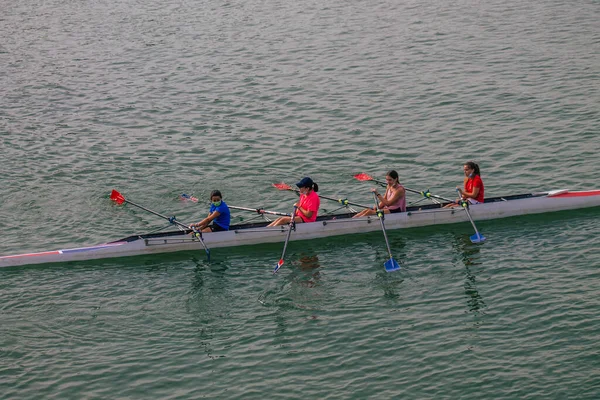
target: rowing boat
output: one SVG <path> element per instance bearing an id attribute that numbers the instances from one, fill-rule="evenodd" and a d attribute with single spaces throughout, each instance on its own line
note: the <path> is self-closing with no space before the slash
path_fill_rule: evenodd
<path id="1" fill-rule="evenodd" d="M 119 240 L 94 246 L 5 256 L 0 256 L 0 267 L 6 267 L 35 264 L 68 262 L 195 250 L 202 250 L 204 245 L 211 248 L 217 248 L 282 242 L 286 239 L 288 226 L 266 227 L 269 222 L 256 222 L 231 226 L 229 231 L 202 234 L 204 244 L 184 229 L 180 230 L 130 236 Z M 483 204 L 471 205 L 469 208 L 472 218 L 479 221 L 510 217 L 600 206 L 600 190 L 580 191 L 556 190 L 551 192 L 532 193 L 491 198 L 485 200 Z M 351 213 L 320 216 L 316 222 L 297 224 L 290 241 L 306 240 L 381 230 L 377 216 L 353 218 Z M 386 230 L 404 229 L 435 225 L 463 223 L 469 221 L 468 216 L 461 208 L 443 208 L 443 204 L 427 204 L 410 207 L 404 212 L 385 215 Z"/>

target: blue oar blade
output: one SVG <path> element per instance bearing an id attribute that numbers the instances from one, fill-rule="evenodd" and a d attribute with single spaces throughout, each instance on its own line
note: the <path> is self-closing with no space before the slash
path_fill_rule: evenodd
<path id="1" fill-rule="evenodd" d="M 278 263 L 276 265 L 273 271 L 273 273 L 279 272 L 278 271 L 284 263 L 284 260 L 282 259 L 280 259 Z"/>
<path id="2" fill-rule="evenodd" d="M 389 259 L 389 260 L 384 263 L 385 270 L 388 272 L 393 272 L 398 270 L 401 268 L 398 262 L 392 258 Z"/>
<path id="3" fill-rule="evenodd" d="M 479 233 L 475 233 L 474 235 L 470 236 L 470 239 L 472 243 L 481 243 L 485 241 L 486 239 L 483 235 Z"/>

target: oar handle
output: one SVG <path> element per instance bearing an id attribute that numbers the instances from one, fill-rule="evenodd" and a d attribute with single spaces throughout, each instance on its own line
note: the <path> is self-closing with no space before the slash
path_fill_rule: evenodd
<path id="1" fill-rule="evenodd" d="M 458 195 L 459 199 L 457 201 L 453 201 L 458 204 L 465 209 L 468 208 L 468 204 L 469 204 L 467 200 L 462 198 L 462 196 L 460 192 L 460 190 L 458 187 L 455 189 Z"/>

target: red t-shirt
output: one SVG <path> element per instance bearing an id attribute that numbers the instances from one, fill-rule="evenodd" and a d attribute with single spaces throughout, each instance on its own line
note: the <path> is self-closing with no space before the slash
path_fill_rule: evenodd
<path id="1" fill-rule="evenodd" d="M 465 184 L 465 191 L 468 192 L 472 192 L 474 188 L 478 187 L 479 188 L 479 192 L 476 198 L 473 199 L 477 200 L 480 204 L 484 202 L 484 186 L 480 176 L 476 174 L 473 178 L 469 178 Z"/>
<path id="2" fill-rule="evenodd" d="M 300 198 L 298 208 L 302 208 L 305 212 L 309 211 L 313 211 L 312 217 L 308 218 L 302 213 L 298 209 L 295 214 L 300 217 L 303 222 L 315 222 L 317 217 L 319 206 L 320 208 L 320 199 L 316 192 L 312 191 L 307 195 L 301 195 Z"/>

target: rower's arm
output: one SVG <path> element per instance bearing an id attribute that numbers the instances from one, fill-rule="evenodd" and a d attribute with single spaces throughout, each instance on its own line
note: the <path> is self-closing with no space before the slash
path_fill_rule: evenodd
<path id="1" fill-rule="evenodd" d="M 193 225 L 197 227 L 202 227 L 202 228 L 206 226 L 212 221 L 220 215 L 220 212 L 218 211 L 213 211 L 213 212 L 209 214 L 206 218 L 199 222 Z"/>
<path id="2" fill-rule="evenodd" d="M 477 198 L 478 195 L 480 190 L 480 187 L 475 186 L 471 192 L 466 192 L 468 191 L 462 190 L 460 191 L 463 198 Z"/>
<path id="3" fill-rule="evenodd" d="M 480 188 L 475 186 L 472 192 L 464 192 L 464 195 L 467 197 L 473 198 L 477 198 L 478 194 L 479 194 Z"/>
<path id="4" fill-rule="evenodd" d="M 307 218 L 311 218 L 314 212 L 310 210 L 308 210 L 302 207 L 298 207 L 297 211 L 301 213 Z"/>
<path id="5" fill-rule="evenodd" d="M 379 193 L 377 196 L 380 201 L 380 208 L 394 204 L 401 198 L 405 196 L 405 192 L 404 188 L 399 188 L 394 194 L 391 199 L 387 200 L 383 195 L 382 197 Z M 387 194 L 387 189 L 386 192 Z"/>

